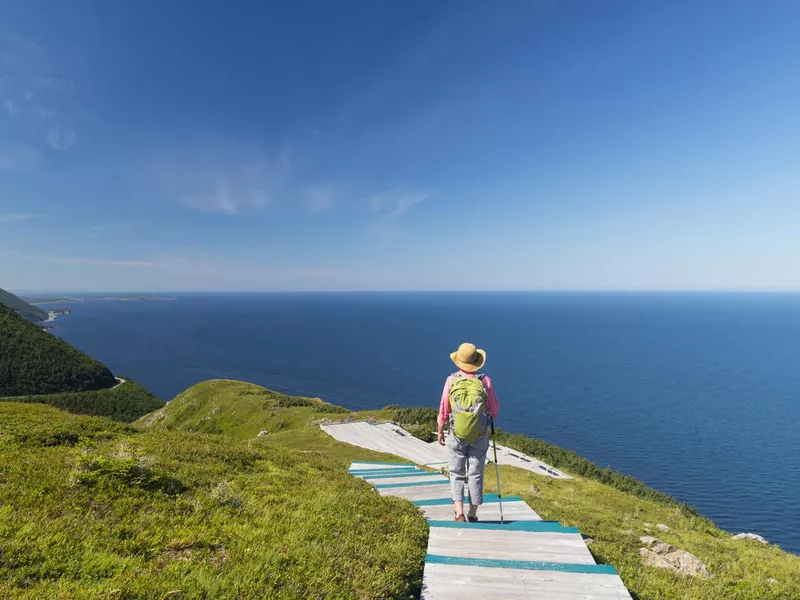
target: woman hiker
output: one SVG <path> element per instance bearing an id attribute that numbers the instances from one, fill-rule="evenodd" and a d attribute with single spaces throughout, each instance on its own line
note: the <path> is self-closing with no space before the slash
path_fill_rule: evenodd
<path id="1" fill-rule="evenodd" d="M 456 522 L 478 522 L 477 509 L 483 502 L 483 480 L 486 457 L 489 446 L 489 420 L 497 417 L 499 405 L 490 377 L 476 372 L 485 365 L 486 352 L 469 343 L 464 343 L 449 356 L 460 370 L 447 378 L 443 389 L 438 417 L 438 442 L 448 447 L 451 496 L 454 503 Z M 470 505 L 468 515 L 464 515 L 464 496 L 465 482 L 468 488 Z M 446 439 L 443 430 L 445 423 L 449 423 L 449 432 Z"/>

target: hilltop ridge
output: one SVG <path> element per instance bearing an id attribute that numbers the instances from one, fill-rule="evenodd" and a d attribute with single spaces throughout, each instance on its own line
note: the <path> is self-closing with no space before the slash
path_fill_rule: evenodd
<path id="1" fill-rule="evenodd" d="M 0 289 L 0 305 L 5 306 L 15 311 L 27 319 L 34 322 L 39 322 L 47 320 L 49 316 L 47 312 L 38 307 L 31 304 L 19 297 L 1 288 Z"/>

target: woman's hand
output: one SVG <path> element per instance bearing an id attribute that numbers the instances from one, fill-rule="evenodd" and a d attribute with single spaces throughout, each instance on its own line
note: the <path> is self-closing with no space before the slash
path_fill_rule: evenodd
<path id="1" fill-rule="evenodd" d="M 443 446 L 445 445 L 445 441 L 444 434 L 442 429 L 438 429 L 438 440 L 439 444 Z"/>

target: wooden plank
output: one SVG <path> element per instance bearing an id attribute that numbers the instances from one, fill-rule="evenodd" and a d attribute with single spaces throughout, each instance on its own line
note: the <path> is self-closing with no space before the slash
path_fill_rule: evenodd
<path id="1" fill-rule="evenodd" d="M 504 523 L 494 522 L 481 522 L 461 524 L 455 523 L 451 520 L 445 520 L 441 521 L 429 521 L 430 528 L 456 528 L 460 530 L 464 530 L 469 529 L 481 531 L 511 532 L 516 531 L 531 531 L 553 533 L 578 533 L 578 528 L 564 526 L 560 523 L 555 521 L 509 521 Z"/>
<path id="2" fill-rule="evenodd" d="M 378 451 L 396 454 L 420 464 L 440 463 L 447 461 L 446 449 L 439 446 L 433 447 L 412 436 L 396 426 L 384 427 L 373 425 L 367 422 L 355 422 L 351 423 L 327 425 L 321 426 L 324 431 L 338 440 L 346 443 Z M 397 433 L 398 429 L 402 433 Z"/>
<path id="3" fill-rule="evenodd" d="M 424 485 L 433 485 L 434 483 L 449 484 L 449 480 L 440 475 L 439 474 L 438 479 L 429 477 L 425 477 L 424 480 L 414 481 L 408 481 L 405 477 L 402 481 L 390 482 L 374 482 L 373 484 L 375 488 L 379 490 L 391 488 L 410 487 L 414 487 Z"/>
<path id="4" fill-rule="evenodd" d="M 371 481 L 376 480 L 375 483 L 380 483 L 380 479 L 398 479 L 412 477 L 443 477 L 442 473 L 434 471 L 430 472 L 419 470 L 398 471 L 393 469 L 388 471 L 378 472 L 370 472 L 366 474 L 361 474 L 358 472 L 351 473 L 355 476 L 363 478 Z"/>
<path id="5" fill-rule="evenodd" d="M 348 471 L 349 474 L 355 477 L 366 479 L 376 476 L 397 476 L 408 473 L 412 475 L 415 474 L 425 473 L 425 471 L 418 469 L 385 469 L 381 470 L 362 470 Z"/>
<path id="6" fill-rule="evenodd" d="M 421 501 L 414 501 L 418 506 L 429 505 L 443 504 L 447 505 L 452 504 L 452 500 L 449 496 L 437 499 L 432 499 Z M 484 494 L 483 499 L 484 505 L 491 503 L 499 503 L 501 498 L 494 494 L 490 494 Z M 519 497 L 513 496 L 503 497 L 502 500 L 503 504 L 511 502 L 520 502 L 523 500 Z M 465 496 L 465 502 L 469 503 L 470 499 L 468 493 Z"/>
<path id="7" fill-rule="evenodd" d="M 450 483 L 443 483 L 428 486 L 387 488 L 378 490 L 381 495 L 390 495 L 400 497 L 409 500 L 419 500 L 433 498 L 438 498 L 450 493 Z"/>
<path id="8" fill-rule="evenodd" d="M 620 578 L 615 575 L 508 569 L 426 563 L 423 578 L 422 600 L 463 600 L 467 598 L 479 598 L 483 600 L 515 600 L 519 599 L 570 600 L 631 600 Z"/>
<path id="9" fill-rule="evenodd" d="M 418 485 L 430 485 L 436 483 L 448 483 L 450 482 L 439 474 L 424 474 L 418 475 L 382 478 L 375 479 L 369 478 L 364 478 L 370 483 L 376 486 L 377 489 L 384 489 L 392 487 L 408 487 Z"/>
<path id="10" fill-rule="evenodd" d="M 470 558 L 518 560 L 524 561 L 594 565 L 595 561 L 585 544 L 580 534 L 544 533 L 540 532 L 454 529 L 431 528 L 428 549 L 428 554 Z"/>
<path id="11" fill-rule="evenodd" d="M 541 520 L 538 514 L 525 503 L 520 501 L 520 502 L 503 503 L 503 513 L 505 520 L 518 520 L 537 521 Z M 451 502 L 446 505 L 420 506 L 426 518 L 430 520 L 445 520 L 453 518 L 453 504 Z M 485 522 L 490 521 L 499 522 L 500 518 L 500 513 L 499 504 L 495 503 L 482 505 L 478 510 L 478 516 L 481 522 Z"/>

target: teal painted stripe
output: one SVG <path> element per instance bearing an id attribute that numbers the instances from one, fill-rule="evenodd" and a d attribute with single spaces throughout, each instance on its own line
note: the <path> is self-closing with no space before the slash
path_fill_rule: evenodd
<path id="1" fill-rule="evenodd" d="M 556 571 L 574 573 L 597 574 L 617 575 L 615 568 L 610 565 L 580 564 L 557 563 L 513 560 L 473 558 L 446 556 L 427 554 L 425 563 L 452 565 L 509 569 L 518 569 L 542 571 Z"/>
<path id="2" fill-rule="evenodd" d="M 404 473 L 409 472 L 426 472 L 415 467 L 402 467 L 404 468 L 374 469 L 349 469 L 348 473 L 355 475 L 359 475 L 363 476 L 367 475 L 376 474 Z"/>
<path id="3" fill-rule="evenodd" d="M 400 487 L 423 486 L 438 485 L 449 484 L 449 480 L 443 477 L 442 476 L 441 481 L 428 481 L 412 482 L 398 483 L 382 484 L 378 484 L 374 486 L 377 489 L 393 488 Z"/>
<path id="4" fill-rule="evenodd" d="M 416 506 L 426 506 L 445 505 L 452 504 L 452 499 L 448 497 L 442 498 L 412 501 Z M 484 504 L 489 503 L 496 503 L 500 501 L 496 494 L 484 494 L 483 498 Z M 503 502 L 513 502 L 522 501 L 522 498 L 514 496 L 501 498 Z M 466 496 L 464 501 L 469 502 L 469 496 Z"/>
<path id="5" fill-rule="evenodd" d="M 413 465 L 392 467 L 388 466 L 384 467 L 373 466 L 367 465 L 355 467 L 351 466 L 348 470 L 349 472 L 372 471 L 383 471 L 388 472 L 408 470 L 420 470 L 421 468 L 417 466 Z"/>
<path id="6" fill-rule="evenodd" d="M 362 464 L 383 465 L 389 465 L 399 467 L 412 467 L 416 465 L 409 463 L 401 463 L 374 461 L 353 461 L 350 468 L 352 468 L 352 464 Z"/>
<path id="7" fill-rule="evenodd" d="M 430 527 L 447 528 L 460 528 L 516 531 L 558 533 L 580 533 L 577 527 L 566 527 L 556 521 L 508 521 L 503 524 L 496 522 L 458 523 L 451 520 L 432 520 L 428 522 Z"/>
<path id="8" fill-rule="evenodd" d="M 436 472 L 417 471 L 419 472 L 407 472 L 387 474 L 373 475 L 365 475 L 361 477 L 368 479 L 383 479 L 397 477 L 431 477 L 436 476 L 443 477 L 441 473 Z"/>

